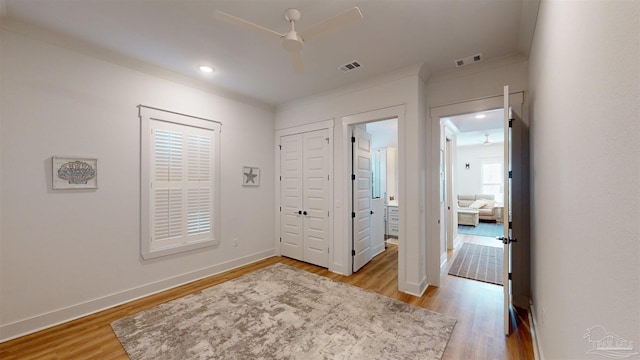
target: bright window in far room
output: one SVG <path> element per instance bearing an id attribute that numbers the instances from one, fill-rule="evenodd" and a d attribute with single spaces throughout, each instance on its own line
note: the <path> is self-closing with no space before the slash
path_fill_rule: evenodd
<path id="1" fill-rule="evenodd" d="M 503 162 L 500 160 L 483 160 L 481 168 L 481 184 L 482 194 L 490 195 L 494 195 L 494 199 L 499 202 L 502 202 L 504 188 L 503 185 Z"/>

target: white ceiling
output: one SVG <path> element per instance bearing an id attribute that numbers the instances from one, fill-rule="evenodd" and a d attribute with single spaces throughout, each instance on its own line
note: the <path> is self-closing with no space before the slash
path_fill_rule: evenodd
<path id="1" fill-rule="evenodd" d="M 504 143 L 504 112 L 502 108 L 496 109 L 459 115 L 442 118 L 443 123 L 456 134 L 457 146 L 463 146 L 483 144 L 486 139 L 485 135 L 489 134 L 489 141 L 492 143 Z"/>
<path id="2" fill-rule="evenodd" d="M 362 1 L 302 1 L 263 0 L 259 1 L 117 0 L 3 0 L 6 4 L 6 16 L 74 37 L 215 85 L 274 105 L 323 92 L 416 64 L 424 64 L 429 74 L 454 68 L 454 60 L 482 52 L 485 60 L 517 53 L 527 55 L 535 22 L 535 12 L 529 4 L 531 0 L 398 1 L 394 0 Z M 302 10 L 302 18 L 297 25 L 298 29 L 304 29 L 353 6 L 359 7 L 365 19 L 347 27 L 316 37 L 304 45 L 305 75 L 295 75 L 289 58 L 277 39 L 214 18 L 214 11 L 218 9 L 280 32 L 286 32 L 289 26 L 283 16 L 283 10 L 292 7 Z M 353 60 L 359 61 L 363 67 L 347 73 L 340 72 L 337 67 Z M 213 74 L 202 74 L 197 68 L 201 63 L 210 65 L 219 70 Z"/>
<path id="3" fill-rule="evenodd" d="M 472 132 L 498 128 L 502 129 L 504 125 L 504 112 L 502 108 L 490 110 L 453 116 L 441 119 L 445 122 L 450 121 L 454 126 L 452 130 L 463 133 L 468 132 Z"/>

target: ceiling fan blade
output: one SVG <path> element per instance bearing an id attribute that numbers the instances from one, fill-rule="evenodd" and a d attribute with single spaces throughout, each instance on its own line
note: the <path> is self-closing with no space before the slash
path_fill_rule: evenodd
<path id="1" fill-rule="evenodd" d="M 219 19 L 230 23 L 252 28 L 253 29 L 261 30 L 265 33 L 277 38 L 281 38 L 285 35 L 267 28 L 237 17 L 223 12 L 216 9 L 215 13 L 215 17 Z"/>
<path id="2" fill-rule="evenodd" d="M 318 23 L 303 31 L 299 32 L 299 35 L 306 41 L 307 41 L 320 34 L 326 32 L 340 28 L 358 20 L 361 20 L 363 17 L 358 7 L 354 7 L 343 12 L 337 15 L 322 22 Z"/>
<path id="3" fill-rule="evenodd" d="M 290 53 L 295 72 L 297 74 L 303 74 L 304 72 L 304 65 L 302 59 L 302 54 L 301 50 L 299 51 L 292 51 L 288 52 Z"/>

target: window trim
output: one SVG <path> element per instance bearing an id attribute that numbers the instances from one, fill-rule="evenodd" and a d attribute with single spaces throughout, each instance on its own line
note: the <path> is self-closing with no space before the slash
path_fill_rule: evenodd
<path id="1" fill-rule="evenodd" d="M 141 142 L 140 149 L 140 223 L 141 227 L 140 248 L 142 258 L 146 260 L 212 246 L 217 246 L 220 242 L 220 192 L 220 143 L 221 123 L 206 119 L 177 113 L 160 109 L 139 105 L 140 131 Z M 210 240 L 184 243 L 153 250 L 151 235 L 152 230 L 151 215 L 151 202 L 152 198 L 151 185 L 151 157 L 153 153 L 151 146 L 151 136 L 152 121 L 159 121 L 213 131 L 213 139 L 214 143 L 212 148 L 214 152 L 212 168 L 213 188 L 213 218 L 212 231 L 213 239 Z"/>

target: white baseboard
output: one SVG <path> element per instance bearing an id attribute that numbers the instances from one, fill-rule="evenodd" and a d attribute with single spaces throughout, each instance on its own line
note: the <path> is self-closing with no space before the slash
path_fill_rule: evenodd
<path id="1" fill-rule="evenodd" d="M 446 252 L 442 254 L 441 253 L 440 260 L 440 268 L 441 272 L 445 269 L 448 261 L 448 253 Z"/>
<path id="2" fill-rule="evenodd" d="M 458 249 L 463 243 L 463 241 L 461 237 L 457 236 L 456 237 L 454 241 L 454 249 Z"/>
<path id="3" fill-rule="evenodd" d="M 271 249 L 183 274 L 112 294 L 85 302 L 73 305 L 46 313 L 0 326 L 0 343 L 64 323 L 126 303 L 195 281 L 274 256 L 275 250 Z"/>
<path id="4" fill-rule="evenodd" d="M 405 289 L 403 292 L 414 296 L 421 297 L 429 286 L 429 284 L 427 280 L 427 277 L 424 277 L 420 283 L 406 282 L 405 283 Z"/>
<path id="5" fill-rule="evenodd" d="M 537 335 L 537 329 L 538 329 L 535 310 L 534 306 L 532 301 L 530 301 L 529 313 L 530 323 L 530 329 L 534 354 L 534 360 L 546 360 L 543 354 L 541 345 L 539 337 Z"/>
<path id="6" fill-rule="evenodd" d="M 380 254 L 385 251 L 385 246 L 384 241 L 383 243 L 379 245 L 375 248 L 372 249 L 373 254 L 373 258 L 374 257 Z"/>

